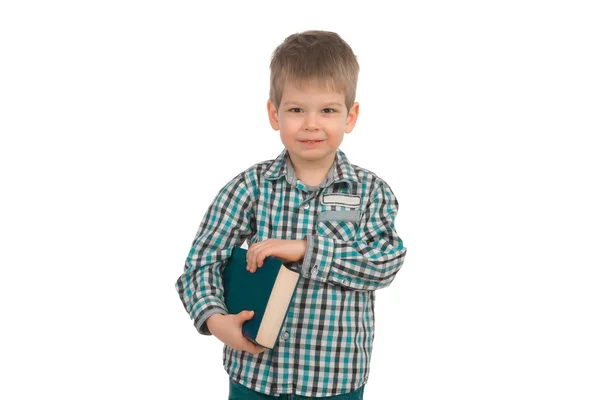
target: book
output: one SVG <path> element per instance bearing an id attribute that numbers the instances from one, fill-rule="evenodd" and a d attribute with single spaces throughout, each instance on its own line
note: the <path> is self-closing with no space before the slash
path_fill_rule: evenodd
<path id="1" fill-rule="evenodd" d="M 224 266 L 223 277 L 225 304 L 230 314 L 236 314 L 244 310 L 254 311 L 253 318 L 245 322 L 242 327 L 242 333 L 247 339 L 260 346 L 270 349 L 274 348 L 278 339 L 288 310 L 299 280 L 300 274 L 286 267 L 281 259 L 270 256 L 266 257 L 262 266 L 252 273 L 246 269 L 247 265 L 246 258 L 247 250 L 240 247 L 235 246 L 230 257 Z"/>

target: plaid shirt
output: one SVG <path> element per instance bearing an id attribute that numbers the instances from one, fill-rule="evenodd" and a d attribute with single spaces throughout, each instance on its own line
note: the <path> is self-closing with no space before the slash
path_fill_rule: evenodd
<path id="1" fill-rule="evenodd" d="M 223 366 L 233 380 L 255 391 L 270 395 L 289 394 L 317 397 L 333 396 L 353 391 L 367 382 L 374 335 L 374 290 L 388 287 L 403 264 L 406 249 L 393 227 L 399 205 L 390 187 L 374 173 L 350 163 L 340 149 L 336 149 L 336 159 L 325 180 L 312 191 L 296 177 L 285 148 L 276 159 L 258 163 L 238 175 L 225 185 L 213 200 L 201 223 L 181 275 L 175 285 L 185 308 L 200 334 L 210 335 L 205 323 L 207 318 L 216 313 L 228 314 L 223 298 L 222 267 L 230 256 L 233 247 L 274 238 L 293 240 L 306 239 L 308 247 L 303 260 L 285 265 L 302 273 L 275 348 L 255 355 L 223 346 Z"/>

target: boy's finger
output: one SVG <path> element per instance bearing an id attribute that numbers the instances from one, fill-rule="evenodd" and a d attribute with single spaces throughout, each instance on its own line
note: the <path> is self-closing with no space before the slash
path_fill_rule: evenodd
<path id="1" fill-rule="evenodd" d="M 264 257 L 260 255 L 258 257 L 257 255 L 256 261 L 256 265 L 258 268 L 262 266 L 264 261 Z"/>

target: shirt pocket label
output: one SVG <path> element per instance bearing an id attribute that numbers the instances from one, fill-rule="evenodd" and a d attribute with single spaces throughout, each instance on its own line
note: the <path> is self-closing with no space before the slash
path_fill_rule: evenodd
<path id="1" fill-rule="evenodd" d="M 361 196 L 352 194 L 340 193 L 324 193 L 321 198 L 321 204 L 325 205 L 344 206 L 350 208 L 359 208 L 361 201 Z"/>

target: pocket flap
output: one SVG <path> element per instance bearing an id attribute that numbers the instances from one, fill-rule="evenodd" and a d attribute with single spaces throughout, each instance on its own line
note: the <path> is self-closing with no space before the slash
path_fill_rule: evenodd
<path id="1" fill-rule="evenodd" d="M 360 219 L 360 210 L 327 210 L 329 211 L 320 212 L 317 218 L 317 222 L 324 221 L 343 221 L 358 222 Z"/>

